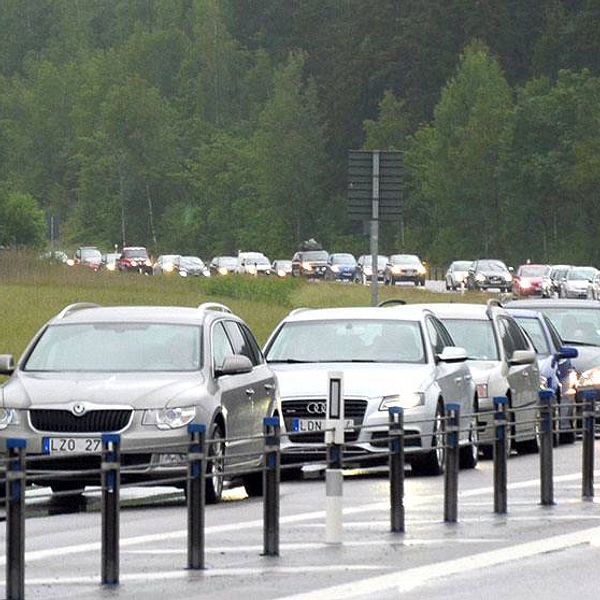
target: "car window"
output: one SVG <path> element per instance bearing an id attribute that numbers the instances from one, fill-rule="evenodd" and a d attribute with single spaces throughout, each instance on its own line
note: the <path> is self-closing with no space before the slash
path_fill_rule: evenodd
<path id="1" fill-rule="evenodd" d="M 224 321 L 223 323 L 231 342 L 235 354 L 246 356 L 251 361 L 253 365 L 257 365 L 257 357 L 253 351 L 252 347 L 249 345 L 248 340 L 241 330 L 237 322 L 233 321 Z"/>
<path id="2" fill-rule="evenodd" d="M 259 346 L 254 336 L 248 327 L 243 324 L 238 324 L 242 333 L 246 339 L 246 343 L 248 348 L 252 355 L 251 360 L 254 365 L 263 364 L 264 362 L 264 358 Z"/>
<path id="3" fill-rule="evenodd" d="M 513 342 L 508 330 L 508 325 L 506 320 L 502 318 L 498 318 L 497 323 L 498 329 L 501 343 L 503 347 L 505 355 L 508 357 L 511 357 L 515 349 Z"/>
<path id="4" fill-rule="evenodd" d="M 562 340 L 558 332 L 555 327 L 549 319 L 544 315 L 544 320 L 550 334 L 554 348 L 558 350 L 564 345 Z"/>
<path id="5" fill-rule="evenodd" d="M 512 356 L 512 353 L 517 350 L 529 350 L 530 346 L 525 336 L 519 326 L 515 321 L 502 317 L 498 319 L 504 324 L 506 332 L 510 339 L 511 352 L 507 356 Z"/>
<path id="6" fill-rule="evenodd" d="M 235 353 L 229 339 L 221 322 L 217 322 L 212 329 L 212 363 L 214 368 L 217 369 L 221 367 L 226 357 L 234 355 Z"/>
<path id="7" fill-rule="evenodd" d="M 454 345 L 453 341 L 443 327 L 432 317 L 427 317 L 426 322 L 427 331 L 433 348 L 435 353 L 439 354 L 443 352 L 444 347 Z"/>
<path id="8" fill-rule="evenodd" d="M 492 322 L 487 319 L 457 319 L 443 318 L 442 321 L 456 345 L 465 349 L 470 360 L 499 360 L 499 355 Z"/>
<path id="9" fill-rule="evenodd" d="M 537 353 L 543 356 L 548 356 L 551 352 L 551 350 L 544 332 L 542 324 L 537 318 L 521 317 L 515 315 L 515 319 L 521 328 L 522 327 L 529 336 L 534 346 Z"/>

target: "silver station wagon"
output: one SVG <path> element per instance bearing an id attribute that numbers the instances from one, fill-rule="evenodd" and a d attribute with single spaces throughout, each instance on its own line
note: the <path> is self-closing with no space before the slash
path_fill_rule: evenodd
<path id="1" fill-rule="evenodd" d="M 476 465 L 478 447 L 475 388 L 466 361 L 466 350 L 457 347 L 443 324 L 430 310 L 408 306 L 395 308 L 376 307 L 317 309 L 297 309 L 282 321 L 271 335 L 265 347 L 266 359 L 277 375 L 280 387 L 285 434 L 282 440 L 282 461 L 293 464 L 305 459 L 321 460 L 325 453 L 324 434 L 328 373 L 335 370 L 343 374 L 346 427 L 345 438 L 345 457 L 358 457 L 385 451 L 388 445 L 388 412 L 390 407 L 403 407 L 406 437 L 406 457 L 415 473 L 438 474 L 444 469 L 443 416 L 446 403 L 458 403 L 461 408 L 460 458 L 463 467 L 472 468 Z"/>
<path id="2" fill-rule="evenodd" d="M 215 502 L 221 498 L 224 479 L 218 475 L 225 469 L 232 473 L 260 465 L 263 445 L 256 437 L 262 434 L 263 418 L 280 414 L 276 380 L 248 326 L 223 305 L 207 303 L 196 308 L 178 307 L 102 307 L 86 302 L 65 307 L 37 333 L 16 366 L 11 355 L 0 355 L 0 373 L 11 377 L 0 389 L 0 441 L 15 437 L 27 439 L 27 454 L 50 456 L 39 462 L 39 473 L 43 471 L 42 485 L 50 485 L 54 491 L 79 490 L 87 483 L 97 483 L 98 476 L 65 477 L 64 471 L 98 468 L 102 432 L 122 433 L 122 477 L 126 481 L 162 480 L 184 474 L 189 422 L 206 424 L 208 437 L 221 440 L 209 445 L 210 462 L 206 488 L 208 501 Z M 243 481 L 250 496 L 262 492 L 262 473 L 243 474 Z"/>

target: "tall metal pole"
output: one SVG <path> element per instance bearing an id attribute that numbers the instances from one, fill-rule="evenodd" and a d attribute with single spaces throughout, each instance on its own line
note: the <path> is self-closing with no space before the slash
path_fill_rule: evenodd
<path id="1" fill-rule="evenodd" d="M 372 269 L 371 282 L 371 306 L 377 306 L 378 302 L 378 280 L 377 273 L 379 246 L 379 189 L 380 167 L 380 151 L 374 151 L 372 155 L 372 205 L 370 245 L 371 249 L 371 265 Z"/>
<path id="2" fill-rule="evenodd" d="M 26 439 L 7 439 L 6 491 L 6 600 L 22 600 L 25 596 L 25 511 L 24 507 L 25 487 L 25 461 Z"/>

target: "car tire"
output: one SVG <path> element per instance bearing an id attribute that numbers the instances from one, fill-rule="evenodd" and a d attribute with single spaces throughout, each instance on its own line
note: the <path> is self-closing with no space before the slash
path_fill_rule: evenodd
<path id="1" fill-rule="evenodd" d="M 53 493 L 53 494 L 76 495 L 80 495 L 84 492 L 85 486 L 83 483 L 76 481 L 57 481 L 50 484 L 50 487 Z"/>
<path id="2" fill-rule="evenodd" d="M 412 472 L 417 475 L 434 476 L 440 475 L 444 472 L 445 454 L 445 437 L 444 433 L 445 427 L 445 421 L 443 405 L 440 401 L 437 406 L 434 419 L 434 423 L 432 435 L 432 449 L 425 453 L 416 455 L 412 460 L 411 464 Z"/>
<path id="3" fill-rule="evenodd" d="M 469 443 L 466 445 L 461 447 L 459 451 L 459 465 L 460 469 L 473 469 L 477 466 L 479 449 L 478 438 L 478 421 L 477 417 L 478 411 L 476 404 L 473 408 L 473 416 L 469 428 Z"/>
<path id="4" fill-rule="evenodd" d="M 258 497 L 263 496 L 263 474 L 262 470 L 255 473 L 251 473 L 243 476 L 242 480 L 248 496 L 251 497 Z"/>
<path id="5" fill-rule="evenodd" d="M 223 488 L 224 480 L 223 482 L 224 461 L 225 449 L 224 434 L 221 425 L 214 423 L 211 428 L 208 441 L 205 494 L 207 504 L 215 504 L 220 502 L 222 498 Z"/>

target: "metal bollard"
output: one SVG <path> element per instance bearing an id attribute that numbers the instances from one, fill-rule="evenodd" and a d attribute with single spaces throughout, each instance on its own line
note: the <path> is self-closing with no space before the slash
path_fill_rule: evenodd
<path id="1" fill-rule="evenodd" d="M 280 504 L 280 422 L 278 417 L 263 418 L 263 429 L 265 437 L 265 467 L 263 473 L 263 552 L 264 556 L 279 556 L 279 539 L 280 535 L 279 526 Z"/>
<path id="2" fill-rule="evenodd" d="M 404 444 L 403 411 L 402 407 L 394 407 L 389 409 L 389 447 L 390 455 L 389 464 L 390 478 L 391 532 L 405 532 L 405 515 L 403 502 L 404 494 L 404 473 L 405 467 Z"/>
<path id="3" fill-rule="evenodd" d="M 459 438 L 460 408 L 460 404 L 447 404 L 445 412 L 446 418 L 446 435 L 444 497 L 444 522 L 453 523 L 457 522 L 458 492 L 459 452 Z"/>
<path id="4" fill-rule="evenodd" d="M 506 413 L 508 401 L 507 397 L 503 396 L 493 397 L 494 415 L 494 427 L 495 433 L 493 454 L 494 468 L 494 512 L 497 514 L 507 514 L 507 469 L 508 447 L 509 442 L 507 432 L 507 426 Z"/>
<path id="5" fill-rule="evenodd" d="M 342 517 L 343 475 L 342 470 L 342 445 L 331 442 L 327 446 L 326 492 L 326 543 L 333 544 L 340 544 L 342 541 L 343 528 Z"/>
<path id="6" fill-rule="evenodd" d="M 25 570 L 25 513 L 24 509 L 25 489 L 25 461 L 26 439 L 11 438 L 6 441 L 7 453 L 6 479 L 6 600 L 20 600 L 24 598 Z"/>
<path id="7" fill-rule="evenodd" d="M 539 390 L 540 430 L 540 481 L 541 505 L 546 506 L 550 506 L 554 504 L 553 488 L 553 423 L 552 417 L 553 413 L 552 400 L 555 394 L 550 390 Z"/>
<path id="8" fill-rule="evenodd" d="M 205 464 L 206 450 L 206 426 L 202 424 L 193 424 L 188 424 L 188 432 L 190 436 L 188 454 L 187 506 L 188 518 L 188 550 L 187 554 L 188 560 L 187 569 L 204 569 L 205 565 L 205 478 L 206 468 Z"/>
<path id="9" fill-rule="evenodd" d="M 102 495 L 101 505 L 102 519 L 101 569 L 102 585 L 115 585 L 119 583 L 119 505 L 120 483 L 120 446 L 121 436 L 117 434 L 102 434 L 102 454 L 101 473 Z"/>
<path id="10" fill-rule="evenodd" d="M 582 390 L 583 402 L 583 410 L 582 414 L 583 420 L 582 449 L 582 499 L 588 501 L 593 500 L 594 494 L 594 464 L 595 412 L 597 393 L 595 390 Z"/>

